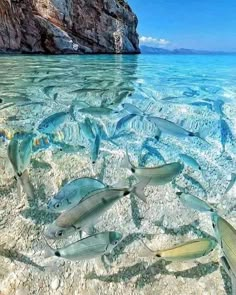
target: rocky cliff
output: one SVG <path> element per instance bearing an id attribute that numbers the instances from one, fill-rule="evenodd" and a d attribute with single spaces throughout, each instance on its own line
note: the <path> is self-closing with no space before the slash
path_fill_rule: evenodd
<path id="1" fill-rule="evenodd" d="M 138 40 L 138 36 L 136 31 L 137 23 L 137 18 L 127 3 L 123 0 L 0 0 L 0 51 L 7 52 L 38 53 L 139 53 Z"/>

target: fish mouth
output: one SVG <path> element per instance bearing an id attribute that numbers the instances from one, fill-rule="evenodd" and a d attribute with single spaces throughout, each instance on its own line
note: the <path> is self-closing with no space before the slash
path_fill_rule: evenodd
<path id="1" fill-rule="evenodd" d="M 55 235 L 55 232 L 50 232 L 49 229 L 51 228 L 46 228 L 43 232 L 44 237 L 49 239 L 53 239 L 53 240 L 57 239 Z"/>

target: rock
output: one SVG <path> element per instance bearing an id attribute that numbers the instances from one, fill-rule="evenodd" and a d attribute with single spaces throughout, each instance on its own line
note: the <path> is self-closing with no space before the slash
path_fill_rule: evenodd
<path id="1" fill-rule="evenodd" d="M 53 290 L 57 290 L 59 288 L 60 282 L 58 278 L 54 278 L 56 279 L 53 279 L 51 283 L 51 287 Z"/>
<path id="2" fill-rule="evenodd" d="M 49 53 L 53 54 L 66 53 L 139 53 L 138 36 L 136 31 L 137 25 L 137 18 L 125 0 L 95 0 L 91 1 L 83 0 L 19 0 L 0 0 L 0 52 L 42 53 Z"/>

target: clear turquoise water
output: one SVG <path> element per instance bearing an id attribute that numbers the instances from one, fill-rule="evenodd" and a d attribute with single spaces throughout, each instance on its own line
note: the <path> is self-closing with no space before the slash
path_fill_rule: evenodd
<path id="1" fill-rule="evenodd" d="M 80 132 L 80 125 L 87 116 L 101 124 L 109 137 L 115 134 L 117 122 L 128 113 L 122 107 L 122 103 L 131 103 L 146 113 L 169 120 L 192 132 L 200 132 L 201 136 L 205 138 L 209 144 L 197 138 L 179 138 L 166 134 L 162 134 L 160 140 L 154 140 L 158 132 L 156 127 L 144 118 L 136 117 L 122 125 L 121 132 L 123 136 L 115 139 L 113 144 L 106 140 L 102 140 L 98 163 L 105 157 L 112 163 L 111 179 L 119 181 L 119 175 L 116 170 L 116 163 L 113 158 L 113 153 L 124 153 L 126 145 L 133 160 L 136 164 L 142 152 L 141 147 L 144 141 L 149 138 L 151 146 L 157 149 L 167 162 L 179 160 L 179 154 L 184 153 L 194 157 L 202 167 L 203 173 L 196 172 L 190 167 L 186 167 L 184 172 L 201 184 L 195 183 L 192 179 L 179 178 L 177 185 L 183 187 L 196 196 L 203 197 L 211 203 L 230 220 L 235 221 L 235 186 L 225 197 L 224 193 L 230 180 L 230 175 L 236 171 L 235 141 L 236 125 L 236 55 L 204 55 L 198 56 L 144 55 L 130 56 L 96 55 L 92 56 L 0 56 L 0 156 L 4 158 L 6 147 L 11 135 L 17 132 L 36 132 L 39 139 L 45 135 L 36 130 L 42 120 L 53 114 L 63 111 L 68 111 L 71 105 L 74 105 L 75 120 L 68 119 L 60 125 L 55 135 L 60 142 L 72 147 L 83 145 L 87 148 L 80 153 L 70 150 L 70 154 L 81 155 L 90 161 L 90 150 L 87 142 Z M 83 101 L 92 106 L 104 106 L 113 109 L 114 113 L 100 116 L 82 114 L 79 109 Z M 53 150 L 58 148 L 49 141 L 49 145 L 44 145 L 41 150 L 35 143 L 35 157 L 47 150 Z M 164 162 L 152 155 L 145 164 L 150 166 L 159 165 Z M 232 136 L 226 136 L 219 121 L 224 120 L 229 128 Z M 1 178 L 1 186 L 5 186 L 5 178 Z M 74 176 L 72 167 L 69 174 Z M 86 171 L 93 168 L 89 165 Z"/>
<path id="2" fill-rule="evenodd" d="M 103 123 L 109 136 L 114 133 L 116 124 L 127 112 L 122 111 L 122 103 L 131 103 L 147 113 L 172 121 L 193 132 L 198 131 L 211 143 L 210 147 L 195 139 L 184 141 L 174 137 L 163 135 L 159 145 L 168 142 L 174 146 L 173 156 L 180 151 L 199 156 L 210 151 L 208 157 L 214 156 L 218 159 L 222 151 L 220 118 L 225 119 L 232 133 L 235 134 L 236 60 L 236 55 L 203 55 L 199 56 L 183 55 L 150 55 L 122 56 L 103 55 L 99 56 L 0 56 L 0 93 L 2 101 L 0 105 L 2 121 L 0 128 L 14 133 L 18 131 L 30 131 L 35 130 L 43 119 L 56 112 L 67 111 L 72 104 L 76 104 L 75 113 L 78 122 L 66 122 L 59 127 L 67 143 L 74 145 L 82 142 L 79 136 L 77 123 L 83 121 L 86 116 L 79 112 L 78 101 L 85 101 L 92 106 L 106 106 L 120 113 L 95 118 Z M 122 126 L 123 130 L 131 130 L 140 135 L 139 144 L 148 136 L 156 136 L 156 128 L 146 120 L 135 119 Z M 234 145 L 230 139 L 225 138 L 225 153 L 220 159 L 228 158 L 234 160 Z M 229 161 L 226 166 L 229 174 L 234 168 L 233 162 Z M 168 149 L 166 144 L 161 149 Z"/>

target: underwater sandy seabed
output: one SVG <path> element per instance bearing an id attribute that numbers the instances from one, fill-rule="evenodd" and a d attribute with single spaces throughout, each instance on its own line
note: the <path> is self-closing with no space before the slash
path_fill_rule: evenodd
<path id="1" fill-rule="evenodd" d="M 0 245 L 5 244 L 10 250 L 0 257 L 0 295 L 47 294 L 60 295 L 87 295 L 100 294 L 117 295 L 122 294 L 131 295 L 169 295 L 173 294 L 186 295 L 231 294 L 231 282 L 219 263 L 220 251 L 218 246 L 212 253 L 199 259 L 185 262 L 168 262 L 149 257 L 145 258 L 141 256 L 143 248 L 140 238 L 152 249 L 164 249 L 185 241 L 200 237 L 205 237 L 209 234 L 214 236 L 210 216 L 184 207 L 176 197 L 175 190 L 171 184 L 157 187 L 148 186 L 145 191 L 148 198 L 146 204 L 133 196 L 123 198 L 119 201 L 100 219 L 95 228 L 100 231 L 113 230 L 123 233 L 124 239 L 104 261 L 100 259 L 78 262 L 71 262 L 55 257 L 44 259 L 45 243 L 41 236 L 44 226 L 55 219 L 55 215 L 46 211 L 43 207 L 54 193 L 58 191 L 62 183 L 83 176 L 97 177 L 107 184 L 113 184 L 130 175 L 129 170 L 120 168 L 121 161 L 125 154 L 122 138 L 119 146 L 115 146 L 108 142 L 103 142 L 100 156 L 95 165 L 92 165 L 89 154 L 86 150 L 73 154 L 66 154 L 58 150 L 46 150 L 36 154 L 32 158 L 30 169 L 30 178 L 35 189 L 35 199 L 28 199 L 24 194 L 21 198 L 17 193 L 16 183 L 13 170 L 7 158 L 6 144 L 1 144 L 0 183 L 0 228 L 1 232 Z M 169 136 L 163 137 L 163 143 L 172 144 L 187 151 L 191 143 L 194 148 L 194 153 L 206 172 L 205 179 L 201 174 L 186 167 L 184 171 L 199 180 L 208 191 L 208 202 L 213 203 L 232 225 L 236 226 L 236 212 L 232 209 L 235 205 L 234 197 L 236 192 L 235 186 L 224 196 L 230 174 L 235 166 L 235 149 L 230 150 L 232 159 L 231 165 L 223 155 L 216 162 L 215 157 L 220 155 L 220 146 L 217 142 L 217 135 L 209 132 L 217 152 L 212 148 L 204 150 L 203 143 L 195 142 L 189 139 L 180 141 Z M 137 164 L 139 146 L 145 138 L 145 131 L 128 139 L 128 146 L 132 161 Z M 168 162 L 176 160 L 176 152 L 171 149 L 165 149 L 165 145 L 160 145 L 159 150 Z M 224 111 L 233 126 L 236 126 L 235 114 L 236 108 L 226 104 Z M 197 118 L 203 121 L 216 117 L 208 110 L 204 109 L 197 111 Z M 164 104 L 161 114 L 176 114 L 176 106 Z M 196 187 L 188 186 L 190 192 L 200 197 L 204 194 Z M 4 117 L 10 116 L 17 107 L 5 110 Z M 77 236 L 66 239 L 65 243 L 76 240 Z M 7 122 L 1 117 L 1 125 L 6 126 Z M 142 102 L 137 101 L 137 106 L 142 106 Z M 180 184 L 184 183 L 180 175 Z M 56 244 L 63 245 L 63 241 Z M 129 97 L 126 101 L 132 101 Z"/>

